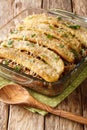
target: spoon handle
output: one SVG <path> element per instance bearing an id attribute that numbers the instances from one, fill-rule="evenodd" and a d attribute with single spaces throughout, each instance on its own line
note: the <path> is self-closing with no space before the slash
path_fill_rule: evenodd
<path id="1" fill-rule="evenodd" d="M 67 112 L 62 110 L 52 109 L 54 108 L 49 108 L 49 110 L 48 111 L 53 114 L 56 115 L 57 115 L 64 118 L 77 122 L 83 124 L 87 125 L 87 118 L 85 118 L 81 116 L 72 114 L 71 112 Z"/>
<path id="2" fill-rule="evenodd" d="M 67 112 L 63 110 L 53 108 L 49 106 L 38 101 L 32 97 L 31 96 L 31 100 L 29 98 L 29 101 L 27 102 L 27 106 L 29 102 L 29 105 L 29 106 L 43 110 L 44 110 L 52 114 L 57 115 L 64 118 L 77 122 L 82 124 L 86 124 L 87 126 L 87 118 L 77 115 L 72 114 L 71 112 Z M 31 101 L 31 103 L 30 102 Z"/>

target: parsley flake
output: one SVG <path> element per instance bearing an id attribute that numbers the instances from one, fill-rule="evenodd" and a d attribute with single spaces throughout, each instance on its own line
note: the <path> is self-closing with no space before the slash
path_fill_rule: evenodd
<path id="1" fill-rule="evenodd" d="M 34 37 L 37 35 L 35 34 L 30 35 L 33 37 Z"/>
<path id="2" fill-rule="evenodd" d="M 20 71 L 21 70 L 21 66 L 17 66 L 19 65 L 15 66 L 14 68 L 16 71 Z"/>
<path id="3" fill-rule="evenodd" d="M 73 25 L 75 24 L 69 25 L 67 24 L 66 26 L 73 29 L 80 29 L 80 25 Z"/>
<path id="4" fill-rule="evenodd" d="M 68 35 L 69 34 L 66 33 L 62 34 L 62 37 L 68 37 Z"/>
<path id="5" fill-rule="evenodd" d="M 8 45 L 12 45 L 13 41 L 14 40 L 8 40 Z"/>
<path id="6" fill-rule="evenodd" d="M 26 40 L 26 36 L 25 35 L 22 37 L 24 42 Z"/>
<path id="7" fill-rule="evenodd" d="M 71 48 L 71 52 L 74 54 L 75 58 L 78 58 L 79 56 L 78 52 L 76 50 L 72 49 Z"/>
<path id="8" fill-rule="evenodd" d="M 62 17 L 59 16 L 59 17 L 56 18 L 60 21 L 61 19 L 62 21 Z"/>
<path id="9" fill-rule="evenodd" d="M 14 30 L 9 33 L 13 34 L 17 34 L 19 32 L 16 30 Z"/>
<path id="10" fill-rule="evenodd" d="M 51 29 L 54 29 L 54 26 L 49 25 L 50 30 Z"/>
<path id="11" fill-rule="evenodd" d="M 60 44 L 59 47 L 64 48 L 64 45 L 62 44 Z"/>
<path id="12" fill-rule="evenodd" d="M 2 63 L 5 65 L 8 65 L 9 63 L 9 61 L 8 60 L 4 60 Z"/>
<path id="13" fill-rule="evenodd" d="M 47 38 L 52 39 L 54 37 L 52 35 L 48 34 L 47 33 Z"/>

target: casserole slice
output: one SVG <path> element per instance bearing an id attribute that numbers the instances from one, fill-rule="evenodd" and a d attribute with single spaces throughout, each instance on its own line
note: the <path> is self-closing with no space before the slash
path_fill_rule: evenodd
<path id="1" fill-rule="evenodd" d="M 0 50 L 0 58 L 4 58 L 8 60 L 12 60 L 12 61 L 25 67 L 32 71 L 38 75 L 43 79 L 49 82 L 54 82 L 58 80 L 59 79 L 59 75 L 56 70 L 41 60 L 38 59 L 32 56 L 27 54 L 27 53 L 22 52 L 19 50 L 17 50 L 12 48 L 6 47 L 2 47 L 1 45 Z"/>
<path id="2" fill-rule="evenodd" d="M 58 55 L 54 52 L 45 47 L 41 46 L 39 46 L 39 45 L 28 41 L 24 41 L 20 40 L 21 41 L 15 40 L 13 40 L 11 45 L 7 44 L 9 43 L 9 41 L 5 41 L 1 43 L 2 46 L 11 47 L 18 50 L 23 51 L 23 50 L 30 53 L 30 55 L 33 55 L 34 57 L 38 57 L 46 63 L 56 70 L 59 75 L 64 71 L 64 63 L 62 59 L 61 59 L 59 55 Z"/>

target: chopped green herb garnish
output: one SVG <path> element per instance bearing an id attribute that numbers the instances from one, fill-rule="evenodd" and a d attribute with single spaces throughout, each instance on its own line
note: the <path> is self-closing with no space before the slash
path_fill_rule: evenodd
<path id="1" fill-rule="evenodd" d="M 26 44 L 26 46 L 30 46 L 31 45 L 30 42 L 27 41 Z"/>
<path id="2" fill-rule="evenodd" d="M 4 60 L 2 63 L 5 65 L 8 65 L 9 63 L 9 61 L 8 60 Z"/>
<path id="3" fill-rule="evenodd" d="M 62 37 L 68 37 L 68 35 L 69 34 L 66 33 L 62 34 Z"/>
<path id="4" fill-rule="evenodd" d="M 60 58 L 57 56 L 55 56 L 54 59 L 57 60 Z"/>
<path id="5" fill-rule="evenodd" d="M 17 34 L 19 32 L 16 30 L 14 30 L 9 33 L 13 34 Z"/>
<path id="6" fill-rule="evenodd" d="M 33 37 L 37 35 L 35 34 L 30 35 Z"/>
<path id="7" fill-rule="evenodd" d="M 64 45 L 60 44 L 59 46 L 62 48 L 64 48 Z"/>
<path id="8" fill-rule="evenodd" d="M 74 24 L 70 25 L 66 24 L 67 27 L 74 29 L 79 29 L 80 27 L 80 25 L 72 25 Z"/>
<path id="9" fill-rule="evenodd" d="M 48 34 L 47 33 L 47 38 L 52 39 L 54 37 L 52 35 Z"/>
<path id="10" fill-rule="evenodd" d="M 34 62 L 34 59 L 29 59 L 30 62 Z"/>
<path id="11" fill-rule="evenodd" d="M 24 42 L 26 40 L 26 36 L 25 35 L 22 37 Z"/>
<path id="12" fill-rule="evenodd" d="M 77 57 L 78 59 L 79 55 L 76 50 L 72 49 L 71 50 L 71 51 L 74 55 L 76 59 Z"/>
<path id="13" fill-rule="evenodd" d="M 11 34 L 14 34 L 14 31 L 10 31 Z"/>
<path id="14" fill-rule="evenodd" d="M 12 46 L 13 48 L 13 43 L 14 41 L 10 39 L 9 41 L 8 39 L 6 46 L 11 48 Z"/>
<path id="15" fill-rule="evenodd" d="M 32 42 L 31 44 L 27 43 L 26 46 L 29 46 L 34 47 L 34 44 Z"/>
<path id="16" fill-rule="evenodd" d="M 30 46 L 30 44 L 28 43 L 26 43 L 26 46 Z"/>
<path id="17" fill-rule="evenodd" d="M 35 47 L 35 44 L 31 43 L 30 45 L 31 47 Z"/>
<path id="18" fill-rule="evenodd" d="M 58 28 L 58 32 L 63 32 L 63 29 L 62 28 Z"/>
<path id="19" fill-rule="evenodd" d="M 56 18 L 59 20 L 63 20 L 62 19 L 60 16 Z"/>
<path id="20" fill-rule="evenodd" d="M 17 66 L 19 65 L 15 66 L 14 68 L 16 71 L 20 71 L 21 70 L 21 66 Z"/>
<path id="21" fill-rule="evenodd" d="M 51 29 L 54 29 L 54 26 L 49 25 L 50 30 Z"/>
<path id="22" fill-rule="evenodd" d="M 13 45 L 11 44 L 15 41 L 11 40 L 8 40 L 8 45 Z"/>

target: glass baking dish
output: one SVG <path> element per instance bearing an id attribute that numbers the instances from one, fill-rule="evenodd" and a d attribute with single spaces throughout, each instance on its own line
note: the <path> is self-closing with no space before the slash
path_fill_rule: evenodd
<path id="1" fill-rule="evenodd" d="M 81 72 L 87 65 L 87 55 L 86 57 L 82 59 L 80 63 L 78 63 L 76 67 L 71 71 L 67 74 L 65 75 L 59 80 L 55 82 L 51 83 L 45 81 L 34 77 L 32 76 L 27 75 L 23 73 L 20 73 L 2 64 L 0 64 L 0 76 L 4 77 L 13 81 L 26 87 L 28 87 L 33 90 L 40 93 L 50 96 L 54 96 L 59 94 L 75 80 Z M 61 17 L 66 20 L 71 21 L 77 24 L 84 26 L 86 29 L 87 25 L 87 18 L 82 17 L 69 12 L 57 9 L 47 10 L 42 9 L 28 8 L 30 9 L 25 9 L 11 19 L 5 24 L 0 27 L 0 40 L 4 40 L 10 31 L 27 16 L 34 13 L 36 14 L 41 13 L 46 13 L 50 15 Z"/>

